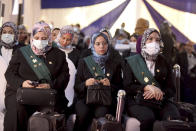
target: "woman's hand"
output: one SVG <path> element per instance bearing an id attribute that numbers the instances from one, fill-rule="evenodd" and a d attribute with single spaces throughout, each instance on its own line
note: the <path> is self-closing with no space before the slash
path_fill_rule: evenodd
<path id="1" fill-rule="evenodd" d="M 110 86 L 110 82 L 108 78 L 105 78 L 99 81 L 105 86 Z"/>
<path id="2" fill-rule="evenodd" d="M 149 99 L 155 98 L 157 100 L 162 100 L 163 98 L 163 94 L 164 94 L 159 88 L 152 85 L 148 85 L 144 87 L 144 95 L 143 93 L 144 97 L 144 98 Z"/>
<path id="3" fill-rule="evenodd" d="M 40 84 L 35 88 L 44 89 L 49 89 L 50 87 L 50 85 L 45 83 L 41 84 Z"/>
<path id="4" fill-rule="evenodd" d="M 150 99 L 154 98 L 155 94 L 151 91 L 145 91 L 143 94 L 144 99 Z"/>
<path id="5" fill-rule="evenodd" d="M 23 82 L 22 85 L 23 88 L 34 88 L 34 87 L 31 83 L 33 82 L 29 80 L 27 80 Z"/>
<path id="6" fill-rule="evenodd" d="M 158 88 L 156 86 L 155 95 L 155 99 L 158 100 L 162 100 L 163 98 L 164 93 Z"/>
<path id="7" fill-rule="evenodd" d="M 90 86 L 94 85 L 99 82 L 99 81 L 93 78 L 90 78 L 86 80 L 85 84 L 86 86 Z"/>

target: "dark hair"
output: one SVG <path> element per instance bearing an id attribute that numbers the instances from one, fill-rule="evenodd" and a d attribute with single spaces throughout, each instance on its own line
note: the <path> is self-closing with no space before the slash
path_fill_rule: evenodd
<path id="1" fill-rule="evenodd" d="M 54 28 L 52 31 L 52 32 L 56 30 L 60 30 L 60 28 Z"/>
<path id="2" fill-rule="evenodd" d="M 133 33 L 130 37 L 130 38 L 133 37 L 137 39 L 138 37 L 139 36 L 135 33 Z"/>

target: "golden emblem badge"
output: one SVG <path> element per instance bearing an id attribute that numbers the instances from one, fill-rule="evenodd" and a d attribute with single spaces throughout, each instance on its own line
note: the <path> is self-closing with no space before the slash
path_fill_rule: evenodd
<path id="1" fill-rule="evenodd" d="M 98 75 L 98 73 L 95 73 L 96 78 Z"/>
<path id="2" fill-rule="evenodd" d="M 105 75 L 109 77 L 111 75 L 108 73 Z"/>
<path id="3" fill-rule="evenodd" d="M 32 62 L 35 63 L 37 62 L 37 59 L 33 59 Z"/>
<path id="4" fill-rule="evenodd" d="M 144 80 L 147 84 L 149 81 L 150 80 L 146 77 L 144 77 Z"/>

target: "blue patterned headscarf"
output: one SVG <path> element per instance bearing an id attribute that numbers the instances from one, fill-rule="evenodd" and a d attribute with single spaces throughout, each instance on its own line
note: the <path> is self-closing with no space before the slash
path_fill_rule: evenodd
<path id="1" fill-rule="evenodd" d="M 105 34 L 101 32 L 96 32 L 98 33 L 94 33 L 91 38 L 91 51 L 93 56 L 93 60 L 94 59 L 96 63 L 100 65 L 102 69 L 104 68 L 106 60 L 108 59 L 109 53 L 109 42 L 108 38 Z M 94 48 L 95 41 L 97 37 L 100 37 L 98 36 L 102 36 L 106 41 L 108 45 L 108 48 L 106 54 L 102 55 L 97 54 Z"/>

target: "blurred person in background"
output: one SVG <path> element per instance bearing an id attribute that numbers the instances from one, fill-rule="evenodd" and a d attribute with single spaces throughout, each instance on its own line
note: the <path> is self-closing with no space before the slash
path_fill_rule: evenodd
<path id="1" fill-rule="evenodd" d="M 130 42 L 128 38 L 127 40 L 127 35 L 123 32 L 119 33 L 119 34 L 115 36 L 115 44 L 114 49 L 118 51 L 121 56 L 123 56 L 123 53 L 127 51 L 130 52 L 131 50 L 131 46 L 129 44 Z"/>
<path id="2" fill-rule="evenodd" d="M 142 36 L 145 30 L 149 28 L 149 21 L 145 19 L 141 18 L 139 18 L 136 23 L 135 30 L 135 34 L 138 35 L 136 47 L 137 53 L 140 53 L 141 51 L 141 42 Z"/>
<path id="3" fill-rule="evenodd" d="M 116 29 L 114 37 L 116 37 L 120 35 L 121 34 L 125 34 L 126 38 L 129 39 L 130 37 L 130 33 L 125 30 L 125 25 L 124 21 L 121 25 L 121 28 L 120 29 Z"/>
<path id="4" fill-rule="evenodd" d="M 190 41 L 186 43 L 185 48 L 185 52 L 180 53 L 177 57 L 177 62 L 180 66 L 181 70 L 181 100 L 187 102 L 194 104 L 196 104 L 196 87 L 195 89 L 196 81 L 196 53 L 193 46 L 194 44 L 194 43 Z"/>
<path id="5" fill-rule="evenodd" d="M 123 52 L 123 58 L 137 54 L 136 46 L 137 42 L 138 35 L 135 33 L 130 36 L 130 40 L 129 44 L 131 49 Z"/>
<path id="6" fill-rule="evenodd" d="M 24 46 L 27 44 L 25 42 L 28 36 L 27 37 L 28 34 L 25 26 L 23 25 L 19 25 L 18 28 L 18 41 L 19 45 Z"/>
<path id="7" fill-rule="evenodd" d="M 51 36 L 52 42 L 57 43 L 58 42 L 57 39 L 58 34 L 60 30 L 59 28 L 55 28 L 53 29 L 51 34 L 53 35 Z"/>
<path id="8" fill-rule="evenodd" d="M 171 65 L 174 65 L 176 60 L 176 54 L 177 54 L 175 50 L 175 46 L 176 40 L 175 36 L 172 31 L 171 29 L 171 25 L 166 21 L 165 21 L 161 24 L 160 29 L 161 37 L 164 44 L 163 53 L 164 56 L 166 57 L 168 62 L 171 63 L 173 64 Z"/>

